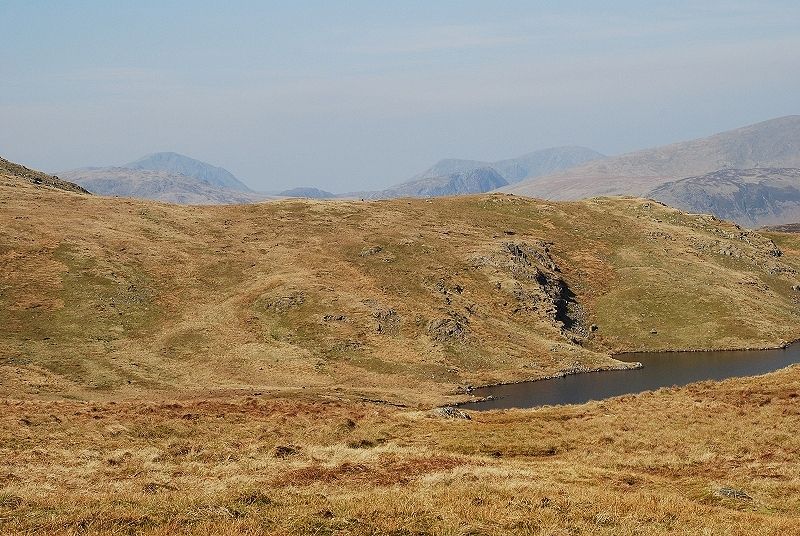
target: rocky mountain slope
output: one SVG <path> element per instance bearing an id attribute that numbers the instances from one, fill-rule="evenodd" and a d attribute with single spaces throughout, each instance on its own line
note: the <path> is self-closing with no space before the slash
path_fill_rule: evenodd
<path id="1" fill-rule="evenodd" d="M 526 180 L 503 189 L 508 192 L 550 199 L 578 199 L 601 195 L 643 195 L 664 183 L 686 177 L 698 176 L 722 169 L 777 168 L 800 167 L 800 116 L 787 116 L 698 139 L 635 152 L 590 162 L 559 173 Z"/>
<path id="2" fill-rule="evenodd" d="M 32 184 L 80 193 L 89 193 L 87 190 L 74 183 L 63 180 L 56 176 L 50 175 L 39 171 L 33 170 L 19 164 L 0 158 L 0 177 L 8 182 L 9 185 L 22 181 Z"/>
<path id="3" fill-rule="evenodd" d="M 246 192 L 252 191 L 248 187 L 227 170 L 174 152 L 160 152 L 151 154 L 124 165 L 123 168 L 159 171 L 191 177 L 205 181 L 214 186 L 234 190 Z"/>
<path id="4" fill-rule="evenodd" d="M 787 222 L 800 221 L 800 168 L 765 168 L 763 169 L 725 169 L 696 177 L 691 177 L 666 183 L 648 193 L 647 196 L 687 211 L 713 214 L 721 218 L 733 221 L 748 227 L 758 227 Z"/>
<path id="5" fill-rule="evenodd" d="M 508 182 L 512 184 L 526 179 L 530 179 L 567 169 L 592 161 L 604 158 L 603 154 L 588 148 L 576 146 L 565 146 L 538 150 L 516 158 L 499 161 L 492 163 L 492 167 L 498 171 Z"/>
<path id="6" fill-rule="evenodd" d="M 402 197 L 430 197 L 451 196 L 486 192 L 509 184 L 497 171 L 490 167 L 465 170 L 440 176 L 416 179 L 379 192 L 373 192 L 364 197 L 374 199 L 384 199 Z"/>
<path id="7" fill-rule="evenodd" d="M 487 167 L 493 168 L 510 184 L 515 183 L 527 178 L 537 177 L 543 175 L 566 169 L 594 160 L 605 157 L 592 149 L 576 146 L 563 146 L 543 149 L 531 152 L 520 157 L 492 162 L 488 162 L 472 160 L 446 159 L 440 161 L 430 168 L 411 179 L 416 180 L 435 177 Z"/>

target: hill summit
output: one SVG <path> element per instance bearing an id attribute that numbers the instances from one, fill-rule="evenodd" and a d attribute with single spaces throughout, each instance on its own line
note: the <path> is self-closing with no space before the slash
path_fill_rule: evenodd
<path id="1" fill-rule="evenodd" d="M 203 180 L 214 186 L 248 192 L 252 190 L 248 187 L 227 170 L 190 157 L 173 152 L 158 152 L 143 157 L 121 167 L 132 169 L 140 169 L 181 174 Z"/>
<path id="2" fill-rule="evenodd" d="M 239 204 L 257 202 L 268 197 L 251 190 L 227 170 L 186 156 L 171 152 L 161 152 L 146 156 L 122 166 L 80 168 L 62 172 L 63 176 L 92 192 L 100 195 L 139 198 L 182 204 Z"/>

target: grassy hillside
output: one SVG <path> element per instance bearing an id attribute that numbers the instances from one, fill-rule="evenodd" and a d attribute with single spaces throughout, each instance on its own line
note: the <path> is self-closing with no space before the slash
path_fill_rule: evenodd
<path id="1" fill-rule="evenodd" d="M 610 352 L 638 349 L 773 346 L 798 337 L 800 234 L 749 232 L 707 216 L 689 215 L 642 199 L 600 199 L 574 203 L 551 203 L 504 195 L 370 202 L 285 201 L 243 206 L 182 206 L 98 197 L 43 188 L 5 174 L 0 193 L 0 533 L 33 535 L 114 534 L 398 534 L 572 534 L 753 534 L 797 534 L 800 480 L 797 397 L 800 392 L 800 366 L 756 378 L 703 383 L 577 406 L 471 413 L 471 420 L 442 418 L 431 406 L 467 398 L 466 385 L 544 377 L 558 372 L 619 367 Z"/>
<path id="2" fill-rule="evenodd" d="M 153 389 L 233 389 L 339 391 L 366 398 L 384 398 L 403 404 L 442 403 L 469 385 L 543 377 L 557 372 L 620 366 L 608 352 L 628 350 L 725 348 L 771 346 L 797 338 L 800 331 L 796 290 L 800 258 L 789 237 L 782 252 L 771 239 L 704 216 L 691 216 L 652 202 L 635 199 L 604 199 L 558 204 L 499 194 L 451 199 L 365 202 L 284 201 L 251 206 L 187 207 L 59 193 L 22 186 L 2 190 L 5 203 L 0 228 L 0 355 L 5 362 L 2 392 L 102 397 Z"/>

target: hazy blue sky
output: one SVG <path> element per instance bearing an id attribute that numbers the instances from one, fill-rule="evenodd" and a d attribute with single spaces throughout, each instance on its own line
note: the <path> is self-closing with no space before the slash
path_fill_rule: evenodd
<path id="1" fill-rule="evenodd" d="M 313 185 L 336 191 L 385 186 L 407 178 L 444 157 L 501 159 L 549 146 L 577 143 L 610 154 L 701 136 L 778 116 L 800 113 L 800 1 L 544 2 L 397 1 L 282 2 L 61 2 L 0 0 L 0 155 L 49 172 L 89 165 L 121 164 L 153 151 L 173 150 L 225 167 L 255 188 L 267 190 L 296 185 Z"/>

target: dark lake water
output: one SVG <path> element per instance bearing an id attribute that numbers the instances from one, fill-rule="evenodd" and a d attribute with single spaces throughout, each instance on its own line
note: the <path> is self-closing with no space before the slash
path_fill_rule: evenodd
<path id="1" fill-rule="evenodd" d="M 621 361 L 642 362 L 643 368 L 631 370 L 594 372 L 567 376 L 561 378 L 479 388 L 472 393 L 480 397 L 494 396 L 492 400 L 473 402 L 459 406 L 465 409 L 480 410 L 535 407 L 544 405 L 573 404 L 672 386 L 681 386 L 701 380 L 720 380 L 733 377 L 753 376 L 773 371 L 800 362 L 800 343 L 795 343 L 784 349 L 695 352 L 656 352 L 624 354 L 616 357 Z"/>

